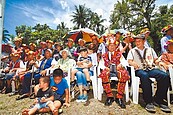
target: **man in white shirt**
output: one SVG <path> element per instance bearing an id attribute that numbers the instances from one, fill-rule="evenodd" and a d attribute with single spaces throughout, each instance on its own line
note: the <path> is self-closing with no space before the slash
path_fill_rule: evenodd
<path id="1" fill-rule="evenodd" d="M 154 109 L 154 104 L 160 107 L 161 110 L 165 112 L 171 112 L 170 108 L 166 105 L 164 105 L 164 103 L 163 99 L 165 99 L 170 83 L 170 78 L 168 74 L 156 68 L 156 64 L 160 66 L 166 67 L 165 66 L 165 64 L 163 62 L 159 61 L 157 56 L 155 52 L 152 48 L 146 47 L 144 45 L 145 39 L 143 36 L 139 35 L 135 37 L 135 41 L 136 47 L 130 50 L 128 54 L 127 58 L 129 65 L 134 66 L 135 70 L 135 74 L 140 78 L 142 90 L 143 90 L 143 98 L 146 104 L 146 105 L 145 109 L 150 112 L 156 112 L 155 107 Z M 153 82 L 149 79 L 151 78 L 155 78 L 157 82 L 157 89 L 156 94 L 154 98 L 154 102 L 153 103 L 152 90 L 151 83 Z"/>

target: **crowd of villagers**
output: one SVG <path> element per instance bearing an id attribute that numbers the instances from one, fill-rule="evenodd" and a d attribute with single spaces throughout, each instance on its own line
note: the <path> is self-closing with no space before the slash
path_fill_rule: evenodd
<path id="1" fill-rule="evenodd" d="M 98 66 L 101 60 L 104 64 L 100 73 L 97 77 L 102 79 L 102 83 L 106 96 L 105 106 L 110 106 L 115 101 L 121 109 L 125 109 L 126 105 L 124 101 L 124 93 L 126 81 L 129 81 L 129 86 L 131 82 L 130 75 L 130 66 L 135 67 L 135 73 L 140 79 L 141 86 L 143 93 L 143 98 L 146 105 L 145 109 L 150 112 L 156 112 L 155 107 L 160 107 L 161 110 L 165 112 L 171 112 L 171 110 L 165 103 L 166 96 L 168 89 L 170 86 L 170 78 L 169 73 L 161 70 L 160 67 L 164 68 L 167 72 L 169 66 L 173 66 L 173 27 L 169 25 L 161 30 L 163 37 L 160 42 L 161 44 L 161 55 L 158 56 L 147 40 L 150 34 L 150 30 L 147 28 L 142 29 L 140 33 L 136 36 L 130 32 L 124 34 L 117 30 L 114 34 L 109 34 L 100 38 L 95 35 L 91 36 L 91 43 L 86 43 L 85 39 L 80 39 L 75 43 L 71 37 L 67 39 L 66 43 L 58 42 L 54 42 L 50 40 L 42 41 L 37 46 L 34 42 L 27 45 L 22 43 L 22 38 L 18 37 L 14 38 L 14 47 L 4 49 L 10 51 L 9 55 L 2 57 L 2 62 L 8 63 L 5 67 L 1 69 L 1 80 L 5 81 L 1 83 L 1 92 L 10 95 L 19 94 L 19 96 L 15 99 L 18 100 L 29 97 L 34 97 L 34 104 L 28 109 L 23 110 L 22 114 L 30 115 L 39 112 L 45 112 L 49 111 L 56 115 L 62 112 L 61 106 L 70 107 L 70 101 L 69 96 L 71 91 L 73 91 L 77 86 L 79 90 L 79 94 L 76 98 L 76 102 L 80 103 L 88 101 L 88 92 L 91 88 L 92 83 L 90 78 L 94 73 L 94 67 Z M 118 78 L 116 96 L 112 92 L 110 77 L 115 76 Z M 154 96 L 152 96 L 151 77 L 156 79 L 157 83 L 157 90 Z M 67 83 L 66 77 L 70 77 L 70 84 Z M 34 85 L 34 88 L 30 87 Z"/>

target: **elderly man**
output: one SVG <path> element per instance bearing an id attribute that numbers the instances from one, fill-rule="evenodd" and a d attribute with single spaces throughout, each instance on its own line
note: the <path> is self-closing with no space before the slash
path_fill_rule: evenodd
<path id="1" fill-rule="evenodd" d="M 16 50 L 21 47 L 22 43 L 22 38 L 16 37 L 14 39 L 15 48 L 14 49 Z"/>
<path id="2" fill-rule="evenodd" d="M 144 46 L 147 47 L 151 47 L 151 46 L 147 40 L 148 39 L 150 34 L 150 30 L 147 28 L 145 28 L 141 30 L 140 34 L 144 35 L 145 37 L 145 41 Z"/>
<path id="3" fill-rule="evenodd" d="M 75 60 L 74 53 L 76 48 L 73 46 L 74 42 L 74 40 L 70 38 L 68 38 L 67 47 L 64 49 L 68 49 L 66 50 L 70 51 L 69 57 L 72 58 L 74 58 Z"/>
<path id="4" fill-rule="evenodd" d="M 140 78 L 142 90 L 143 90 L 143 98 L 146 104 L 146 105 L 145 109 L 150 112 L 156 112 L 155 108 L 154 107 L 154 103 L 157 107 L 158 105 L 162 111 L 169 112 L 171 111 L 169 107 L 166 105 L 164 105 L 164 100 L 162 100 L 166 98 L 167 91 L 170 84 L 170 78 L 168 74 L 156 68 L 156 64 L 160 66 L 164 66 L 165 68 L 165 63 L 162 62 L 158 60 L 158 58 L 155 52 L 152 48 L 146 47 L 144 46 L 145 40 L 144 36 L 139 35 L 135 37 L 135 41 L 136 47 L 130 50 L 127 57 L 129 64 L 135 68 L 135 74 Z M 152 90 L 151 84 L 152 82 L 150 79 L 150 78 L 155 78 L 157 82 L 157 90 L 154 98 L 154 102 L 153 103 Z"/>
<path id="5" fill-rule="evenodd" d="M 30 92 L 30 88 L 32 75 L 33 75 L 35 82 L 35 84 L 38 84 L 39 82 L 39 80 L 41 76 L 45 76 L 48 69 L 52 68 L 55 64 L 55 60 L 54 62 L 52 56 L 52 51 L 50 49 L 46 49 L 48 50 L 45 50 L 45 57 L 42 61 L 39 67 L 36 63 L 33 62 L 34 66 L 36 66 L 38 68 L 38 72 L 34 72 L 34 73 L 29 72 L 24 75 L 24 78 L 22 84 L 22 92 L 21 90 L 22 95 L 17 98 L 17 100 L 25 98 L 29 96 Z"/>
<path id="6" fill-rule="evenodd" d="M 7 93 L 11 92 L 11 80 L 16 73 L 16 72 L 20 67 L 21 64 L 19 63 L 21 63 L 20 58 L 20 54 L 18 54 L 17 52 L 15 53 L 10 54 L 11 62 L 10 60 L 9 66 L 4 69 L 5 74 L 6 72 L 5 76 L 7 83 L 6 89 L 5 93 Z"/>
<path id="7" fill-rule="evenodd" d="M 121 53 L 117 47 L 117 42 L 114 37 L 110 37 L 108 40 L 108 52 L 102 55 L 104 62 L 105 70 L 104 68 L 99 76 L 102 80 L 102 84 L 104 89 L 106 93 L 107 98 L 105 104 L 107 106 L 111 105 L 113 103 L 114 99 L 110 84 L 110 76 L 116 75 L 117 76 L 119 80 L 118 81 L 117 93 L 116 98 L 115 100 L 118 105 L 122 108 L 126 108 L 123 98 L 123 94 L 124 95 L 126 81 L 130 80 L 128 79 L 130 78 L 128 73 L 121 63 L 120 60 L 122 58 L 122 54 Z"/>
<path id="8" fill-rule="evenodd" d="M 47 48 L 52 50 L 53 52 L 53 44 L 54 44 L 52 40 L 46 40 L 47 46 Z"/>

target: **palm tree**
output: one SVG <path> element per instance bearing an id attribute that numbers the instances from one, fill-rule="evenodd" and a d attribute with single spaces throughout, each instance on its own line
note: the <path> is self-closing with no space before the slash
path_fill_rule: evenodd
<path id="1" fill-rule="evenodd" d="M 50 27 L 46 24 L 43 25 L 39 24 L 35 24 L 37 25 L 33 27 L 33 29 L 40 32 L 40 31 L 50 29 Z"/>
<path id="2" fill-rule="evenodd" d="M 87 17 L 88 17 L 88 13 L 87 13 L 89 9 L 84 6 L 86 5 L 79 5 L 78 8 L 75 4 L 75 12 L 73 12 L 73 15 L 71 15 L 73 19 L 71 19 L 72 22 L 76 24 L 77 28 L 82 28 L 87 27 L 87 22 L 89 21 Z"/>
<path id="3" fill-rule="evenodd" d="M 122 2 L 118 1 L 118 2 L 119 3 L 115 4 L 113 13 L 111 15 L 110 20 L 112 24 L 111 23 L 112 27 L 111 27 L 112 29 L 115 28 L 113 29 L 118 28 L 129 29 L 130 19 L 132 16 L 130 9 L 129 3 L 128 1 L 130 0 L 122 0 Z"/>
<path id="4" fill-rule="evenodd" d="M 21 36 L 21 34 L 25 32 L 26 28 L 26 25 L 22 25 L 20 26 L 16 26 L 15 31 L 17 36 Z"/>
<path id="5" fill-rule="evenodd" d="M 104 26 L 101 24 L 107 19 L 102 19 L 101 20 L 102 16 L 98 16 L 97 12 L 96 14 L 95 12 L 94 21 L 93 19 L 94 23 L 93 22 L 94 29 L 93 30 L 97 32 L 99 34 L 103 34 L 103 30 Z"/>
<path id="6" fill-rule="evenodd" d="M 3 28 L 3 34 L 2 41 L 6 43 L 8 43 L 9 40 L 10 42 L 10 36 L 9 31 Z"/>
<path id="7" fill-rule="evenodd" d="M 67 25 L 63 22 L 62 21 L 59 25 L 58 23 L 57 29 L 59 32 L 59 37 L 61 38 L 70 30 L 65 26 Z"/>

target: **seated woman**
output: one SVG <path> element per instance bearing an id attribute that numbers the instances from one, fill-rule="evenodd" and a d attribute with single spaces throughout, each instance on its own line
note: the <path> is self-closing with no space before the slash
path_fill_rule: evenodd
<path id="1" fill-rule="evenodd" d="M 61 43 L 55 43 L 54 46 L 55 48 L 53 52 L 53 56 L 57 62 L 60 58 L 62 58 L 61 54 L 60 56 L 60 52 L 63 48 L 63 47 Z"/>
<path id="2" fill-rule="evenodd" d="M 72 73 L 71 78 L 71 82 L 72 80 L 71 85 L 74 82 L 75 74 L 77 78 L 77 82 L 79 89 L 80 95 L 78 97 L 76 101 L 79 102 L 86 102 L 88 98 L 87 94 L 87 90 L 89 90 L 90 77 L 91 71 L 90 72 L 90 67 L 92 67 L 92 61 L 90 56 L 88 56 L 87 48 L 81 48 L 79 52 L 80 52 L 80 55 L 77 62 L 77 67 L 73 69 L 71 73 Z"/>
<path id="3" fill-rule="evenodd" d="M 132 47 L 132 43 L 131 45 L 132 38 L 131 37 L 132 33 L 129 32 L 124 35 L 123 36 L 123 41 L 119 43 L 121 44 L 120 48 L 120 52 L 121 50 L 123 57 L 124 55 L 125 60 L 127 57 L 127 55 L 130 49 L 131 51 Z"/>
<path id="4" fill-rule="evenodd" d="M 163 61 L 167 66 L 167 67 L 164 68 L 167 70 L 168 70 L 168 66 L 170 66 L 172 66 L 173 68 L 173 39 L 170 40 L 169 39 L 166 43 L 164 47 L 167 51 L 168 52 L 163 53 L 161 56 L 161 61 Z"/>
<path id="5" fill-rule="evenodd" d="M 64 49 L 60 51 L 60 55 L 63 57 L 59 59 L 57 63 L 54 67 L 55 68 L 59 68 L 63 70 L 64 77 L 66 77 L 68 73 L 69 68 L 72 68 L 75 64 L 76 66 L 76 63 L 74 59 L 70 59 L 69 57 L 70 53 L 67 49 Z"/>
<path id="6" fill-rule="evenodd" d="M 25 98 L 29 96 L 31 92 L 30 91 L 31 89 L 30 88 L 32 77 L 34 78 L 35 84 L 36 86 L 39 82 L 39 80 L 41 76 L 45 76 L 48 70 L 52 68 L 55 64 L 54 65 L 55 61 L 53 61 L 52 55 L 52 51 L 50 49 L 46 49 L 45 52 L 44 57 L 45 57 L 42 61 L 40 65 L 37 65 L 37 63 L 33 63 L 35 67 L 39 68 L 38 69 L 38 72 L 27 72 L 24 76 L 24 78 L 22 82 L 22 92 L 21 90 L 22 95 L 15 99 L 18 100 Z"/>

